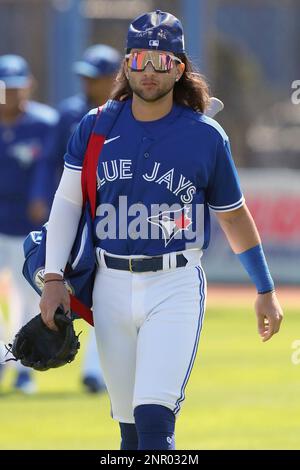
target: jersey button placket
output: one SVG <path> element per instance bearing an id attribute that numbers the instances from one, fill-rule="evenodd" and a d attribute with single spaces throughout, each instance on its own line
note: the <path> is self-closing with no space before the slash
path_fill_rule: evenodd
<path id="1" fill-rule="evenodd" d="M 131 193 L 130 198 L 135 204 L 144 204 L 143 198 L 144 194 L 143 190 L 145 182 L 142 176 L 145 171 L 147 171 L 146 164 L 150 156 L 149 148 L 150 148 L 154 140 L 145 136 L 141 136 L 140 141 L 138 152 L 135 159 L 135 178 L 140 180 L 140 184 L 133 185 Z M 128 242 L 128 247 L 130 248 L 133 242 L 129 235 Z"/>

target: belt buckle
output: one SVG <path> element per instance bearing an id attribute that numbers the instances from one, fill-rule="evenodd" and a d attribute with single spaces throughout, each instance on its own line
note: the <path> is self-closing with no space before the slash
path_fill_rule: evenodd
<path id="1" fill-rule="evenodd" d="M 138 260 L 136 259 L 129 258 L 129 271 L 132 273 L 136 273 L 140 271 L 137 269 L 134 269 L 134 266 L 136 266 L 136 268 L 138 268 L 137 264 L 135 263 L 138 263 Z"/>
<path id="2" fill-rule="evenodd" d="M 129 270 L 132 274 L 134 272 L 132 268 L 132 258 L 129 258 Z"/>

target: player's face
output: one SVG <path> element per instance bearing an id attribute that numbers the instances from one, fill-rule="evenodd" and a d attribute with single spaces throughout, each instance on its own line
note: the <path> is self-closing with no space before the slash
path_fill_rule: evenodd
<path id="1" fill-rule="evenodd" d="M 30 93 L 30 89 L 28 88 L 19 88 L 21 89 L 13 88 L 8 88 L 7 90 L 6 88 L 5 99 L 5 104 L 1 106 L 3 111 L 6 112 L 12 112 L 19 109 L 22 102 L 26 101 L 28 98 Z"/>
<path id="2" fill-rule="evenodd" d="M 84 91 L 90 103 L 94 104 L 96 106 L 102 105 L 108 100 L 115 78 L 114 76 L 105 76 L 107 77 L 94 78 L 82 77 Z"/>
<path id="3" fill-rule="evenodd" d="M 154 66 L 161 63 L 161 57 L 160 60 L 158 56 L 162 51 L 151 51 L 154 63 L 148 61 L 144 69 L 139 71 L 133 70 L 130 66 L 131 60 L 125 62 L 125 72 L 128 78 L 129 84 L 134 94 L 135 94 L 140 98 L 147 102 L 154 102 L 172 92 L 176 81 L 182 74 L 184 70 L 184 64 L 180 63 L 174 59 L 169 70 L 163 72 L 155 70 Z M 132 49 L 131 54 L 136 52 L 143 51 L 140 49 Z M 169 52 L 165 52 L 169 56 L 175 56 Z M 158 57 L 154 57 L 156 53 Z"/>

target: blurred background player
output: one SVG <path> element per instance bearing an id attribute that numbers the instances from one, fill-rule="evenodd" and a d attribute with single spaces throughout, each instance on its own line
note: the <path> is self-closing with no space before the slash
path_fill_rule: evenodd
<path id="1" fill-rule="evenodd" d="M 117 50 L 109 46 L 102 44 L 98 44 L 90 47 L 86 50 L 81 61 L 74 63 L 74 72 L 80 77 L 82 86 L 82 93 L 76 95 L 66 99 L 60 104 L 59 109 L 60 116 L 58 128 L 58 144 L 59 150 L 57 154 L 59 158 L 56 171 L 57 183 L 63 169 L 63 158 L 66 151 L 68 140 L 78 124 L 84 116 L 89 110 L 105 103 L 108 99 L 118 70 L 121 62 L 121 56 Z M 100 367 L 94 330 L 90 329 L 87 347 L 83 362 L 82 373 L 82 382 L 88 391 L 92 393 L 100 392 L 106 389 Z"/>
<path id="2" fill-rule="evenodd" d="M 58 117 L 57 112 L 48 106 L 29 100 L 34 82 L 28 64 L 22 57 L 15 55 L 1 55 L 0 60 L 0 80 L 6 85 L 5 104 L 0 104 L 0 280 L 6 279 L 6 294 L 8 307 L 9 331 L 7 337 L 3 331 L 1 340 L 6 340 L 14 334 L 25 323 L 32 317 L 39 313 L 39 297 L 24 279 L 22 273 L 22 268 L 24 259 L 23 250 L 23 240 L 31 230 L 39 230 L 42 224 L 47 220 L 52 199 L 54 186 L 53 176 L 54 172 L 53 148 Z M 36 389 L 31 370 L 17 363 L 17 374 L 14 384 L 15 388 L 26 393 L 32 393 Z"/>

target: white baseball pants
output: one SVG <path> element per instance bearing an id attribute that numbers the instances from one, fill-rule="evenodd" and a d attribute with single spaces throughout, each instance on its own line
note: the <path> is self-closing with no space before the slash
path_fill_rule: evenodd
<path id="1" fill-rule="evenodd" d="M 0 234 L 0 274 L 7 270 L 10 274 L 10 285 L 7 298 L 8 302 L 9 318 L 9 322 L 4 324 L 5 331 L 1 333 L 2 337 L 0 339 L 4 341 L 11 341 L 18 330 L 32 318 L 39 313 L 39 305 L 40 297 L 26 281 L 22 274 L 22 269 L 24 261 L 23 246 L 24 237 L 20 237 L 8 236 L 4 234 Z M 27 369 L 18 361 L 13 365 L 20 371 Z"/>
<path id="2" fill-rule="evenodd" d="M 40 298 L 31 286 L 27 282 L 23 276 L 22 271 L 24 260 L 23 245 L 24 237 L 17 237 L 0 234 L 0 273 L 6 270 L 10 272 L 11 276 L 11 282 L 9 294 L 8 296 L 11 328 L 10 335 L 14 335 L 19 329 L 33 317 L 39 313 L 39 302 Z"/>
<path id="3" fill-rule="evenodd" d="M 140 273 L 110 269 L 105 266 L 103 250 L 98 250 L 99 267 L 96 276 L 94 290 L 94 320 L 99 353 L 104 376 L 111 402 L 111 413 L 113 418 L 123 423 L 134 423 L 133 408 L 143 404 L 158 404 L 169 408 L 177 414 L 185 397 L 185 390 L 195 359 L 205 311 L 206 285 L 205 275 L 200 265 L 201 251 L 191 250 L 183 252 L 188 261 L 186 267 L 176 268 L 168 268 L 173 265 L 176 253 L 164 255 L 164 271 Z"/>

